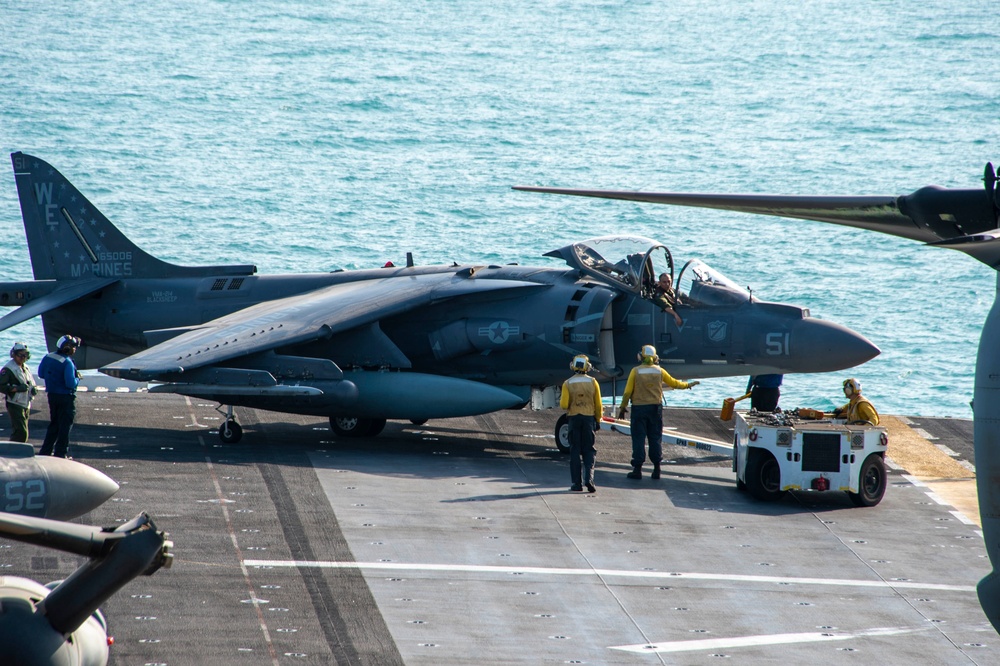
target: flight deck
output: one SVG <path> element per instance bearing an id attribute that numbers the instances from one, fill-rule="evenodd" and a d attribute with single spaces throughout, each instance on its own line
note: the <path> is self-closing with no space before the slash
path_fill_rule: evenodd
<path id="1" fill-rule="evenodd" d="M 392 421 L 376 439 L 337 439 L 325 419 L 236 409 L 245 436 L 237 445 L 222 445 L 215 431 L 223 420 L 214 403 L 188 397 L 111 391 L 80 393 L 70 455 L 118 481 L 118 495 L 77 522 L 113 527 L 146 510 L 174 543 L 174 567 L 132 581 L 102 607 L 108 619 L 112 664 L 687 664 L 882 663 L 1000 664 L 1000 641 L 979 606 L 974 586 L 990 569 L 975 512 L 956 506 L 940 488 L 970 481 L 972 427 L 971 420 L 911 418 L 890 430 L 888 488 L 879 506 L 856 508 L 844 493 L 792 491 L 776 502 L 760 502 L 737 489 L 730 457 L 691 447 L 666 446 L 663 479 L 628 480 L 630 444 L 625 434 L 599 432 L 595 493 L 570 493 L 568 459 L 556 449 L 552 431 L 560 411 L 512 411 L 414 424 Z M 1 572 L 47 582 L 65 577 L 81 564 L 81 558 L 10 541 L 0 541 Z M 953 465 L 940 483 L 892 463 L 898 429 L 906 429 Z M 665 424 L 712 439 L 732 442 L 732 424 L 718 420 L 718 410 L 666 409 Z M 34 402 L 29 433 L 37 447 L 48 421 L 44 394 Z"/>

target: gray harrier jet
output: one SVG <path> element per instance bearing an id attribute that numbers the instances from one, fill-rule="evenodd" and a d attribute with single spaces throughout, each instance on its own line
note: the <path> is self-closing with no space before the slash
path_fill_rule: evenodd
<path id="1" fill-rule="evenodd" d="M 881 232 L 923 242 L 930 246 L 960 250 L 998 271 L 998 289 L 1000 285 L 1000 194 L 993 164 L 987 163 L 984 174 L 985 189 L 955 189 L 927 186 L 906 195 L 835 196 L 669 193 L 526 187 L 513 188 L 521 190 L 718 209 L 828 222 Z M 999 291 L 984 325 L 977 359 L 974 392 L 974 444 L 978 497 L 985 544 L 994 570 L 979 583 L 978 592 L 982 607 L 996 630 L 1000 631 L 1000 532 L 1000 295 Z"/>
<path id="2" fill-rule="evenodd" d="M 35 280 L 0 283 L 0 306 L 21 306 L 0 319 L 0 331 L 41 314 L 48 347 L 67 332 L 85 340 L 75 357 L 78 365 L 121 378 L 157 383 L 152 389 L 213 400 L 229 407 L 219 436 L 228 443 L 238 441 L 242 433 L 232 414 L 235 405 L 289 413 L 328 416 L 337 435 L 374 436 L 389 419 L 428 420 L 545 404 L 568 374 L 571 359 L 582 352 L 592 359 L 596 375 L 610 395 L 643 344 L 654 344 L 665 367 L 677 378 L 836 371 L 860 364 L 880 353 L 866 338 L 842 326 L 813 318 L 805 308 L 760 301 L 702 262 L 693 259 L 677 270 L 669 248 L 650 239 L 626 236 L 605 237 L 574 243 L 548 253 L 569 266 L 457 265 L 415 266 L 409 254 L 405 266 L 322 273 L 264 276 L 253 265 L 179 266 L 164 262 L 139 249 L 62 175 L 43 160 L 20 152 L 11 154 Z M 657 291 L 655 281 L 663 273 L 674 279 L 676 319 Z"/>

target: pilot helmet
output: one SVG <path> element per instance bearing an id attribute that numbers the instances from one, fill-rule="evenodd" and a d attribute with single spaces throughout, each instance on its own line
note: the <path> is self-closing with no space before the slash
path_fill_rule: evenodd
<path id="1" fill-rule="evenodd" d="M 861 393 L 861 383 L 857 380 L 853 378 L 849 378 L 843 382 L 843 388 L 845 395 L 850 396 Z"/>
<path id="2" fill-rule="evenodd" d="M 639 361 L 645 363 L 649 362 L 655 364 L 659 362 L 659 358 L 655 346 L 646 344 L 642 347 L 637 357 Z"/>
<path id="3" fill-rule="evenodd" d="M 581 354 L 574 357 L 570 366 L 572 370 L 578 373 L 587 373 L 592 369 L 592 365 L 587 356 L 583 354 Z"/>
<path id="4" fill-rule="evenodd" d="M 58 339 L 57 345 L 57 349 L 61 350 L 67 347 L 72 347 L 77 348 L 82 344 L 80 339 L 70 335 L 65 335 Z"/>
<path id="5" fill-rule="evenodd" d="M 10 357 L 13 358 L 16 354 L 20 352 L 26 354 L 26 359 L 30 359 L 30 351 L 28 347 L 25 343 L 21 342 L 15 342 L 10 351 Z"/>

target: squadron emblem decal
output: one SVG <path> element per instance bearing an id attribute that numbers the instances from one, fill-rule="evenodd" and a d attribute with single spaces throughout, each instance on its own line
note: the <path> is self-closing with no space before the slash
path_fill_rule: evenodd
<path id="1" fill-rule="evenodd" d="M 728 326 L 727 322 L 720 320 L 708 323 L 707 333 L 709 340 L 716 343 L 724 341 L 728 335 Z"/>

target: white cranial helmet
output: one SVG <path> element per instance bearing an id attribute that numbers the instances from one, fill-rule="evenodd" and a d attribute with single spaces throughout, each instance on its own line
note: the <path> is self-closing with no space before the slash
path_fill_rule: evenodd
<path id="1" fill-rule="evenodd" d="M 592 365 L 586 355 L 581 354 L 574 357 L 570 367 L 574 371 L 580 373 L 584 373 L 588 372 L 592 369 Z"/>

